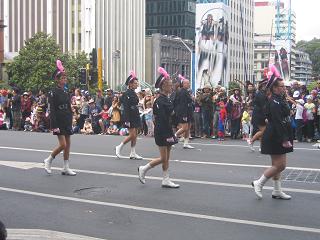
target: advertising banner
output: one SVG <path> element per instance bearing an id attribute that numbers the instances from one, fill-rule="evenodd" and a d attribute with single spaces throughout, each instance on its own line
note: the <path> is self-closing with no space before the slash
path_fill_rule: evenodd
<path id="1" fill-rule="evenodd" d="M 275 52 L 274 63 L 273 63 L 277 68 L 282 78 L 286 81 L 290 80 L 290 63 L 291 41 L 289 40 L 277 40 L 274 42 L 275 48 Z"/>
<path id="2" fill-rule="evenodd" d="M 196 71 L 196 77 L 195 88 L 202 88 L 207 85 L 214 87 L 219 84 L 224 86 L 227 85 L 229 77 L 229 48 L 230 18 L 230 10 L 228 6 L 223 3 L 205 3 L 201 4 L 197 4 L 196 9 L 196 61 L 195 59 L 196 65 L 195 67 Z"/>

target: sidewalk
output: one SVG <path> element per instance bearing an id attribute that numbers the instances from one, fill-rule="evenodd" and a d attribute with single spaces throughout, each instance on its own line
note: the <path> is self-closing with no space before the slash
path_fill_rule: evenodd
<path id="1" fill-rule="evenodd" d="M 7 229 L 8 235 L 8 236 L 7 240 L 105 240 L 107 239 L 90 238 L 92 237 L 76 235 L 72 234 L 53 231 L 44 230 L 36 229 Z"/>

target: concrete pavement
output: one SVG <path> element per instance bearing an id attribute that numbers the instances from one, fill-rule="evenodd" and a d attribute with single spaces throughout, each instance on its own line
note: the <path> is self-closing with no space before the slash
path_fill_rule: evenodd
<path id="1" fill-rule="evenodd" d="M 56 138 L 48 134 L 9 132 L 0 131 L 0 219 L 11 229 L 44 229 L 112 240 L 139 239 L 152 240 L 169 239 L 281 239 L 319 239 L 320 225 L 320 216 L 314 212 L 318 204 L 320 190 L 317 178 L 319 172 L 319 151 L 308 144 L 299 144 L 296 151 L 288 156 L 288 169 L 285 174 L 287 180 L 282 184 L 293 197 L 292 201 L 278 201 L 270 198 L 272 182 L 264 189 L 264 198 L 261 202 L 256 199 L 250 184 L 251 180 L 259 176 L 265 167 L 270 164 L 269 158 L 258 153 L 251 153 L 243 141 L 227 141 L 221 144 L 213 140 L 197 140 L 190 142 L 198 149 L 192 150 L 183 150 L 180 144 L 172 151 L 171 175 L 182 187 L 177 190 L 161 188 L 161 168 L 156 168 L 149 171 L 146 185 L 140 184 L 137 178 L 137 166 L 145 164 L 148 160 L 115 159 L 113 147 L 121 141 L 122 137 L 94 136 L 73 136 L 72 141 L 72 167 L 78 170 L 78 177 L 65 177 L 60 175 L 61 157 L 57 158 L 54 163 L 55 168 L 51 176 L 46 175 L 41 167 L 41 162 L 56 143 Z M 158 156 L 157 149 L 152 138 L 144 138 L 138 141 L 137 153 L 150 158 Z M 303 177 L 305 171 L 314 178 L 312 182 Z M 299 171 L 300 177 L 293 178 L 295 171 Z M 128 155 L 128 147 L 123 153 Z"/>

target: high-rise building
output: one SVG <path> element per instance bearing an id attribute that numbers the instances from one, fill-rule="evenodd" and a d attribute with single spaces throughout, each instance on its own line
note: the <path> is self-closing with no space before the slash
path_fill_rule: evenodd
<path id="1" fill-rule="evenodd" d="M 295 79 L 305 83 L 308 84 L 308 82 L 312 80 L 312 62 L 311 62 L 309 54 L 305 52 L 298 50 L 297 49 L 295 53 L 296 57 L 295 74 Z"/>
<path id="2" fill-rule="evenodd" d="M 228 38 L 227 62 L 229 74 L 222 84 L 228 85 L 228 82 L 236 80 L 243 83 L 246 81 L 253 81 L 253 49 L 254 44 L 253 39 L 254 39 L 253 34 L 254 4 L 254 0 L 241 0 L 243 1 L 235 0 L 197 0 L 197 4 L 201 4 L 222 3 L 230 8 L 227 10 L 223 10 L 230 12 L 229 16 L 228 27 L 229 27 Z"/>
<path id="3" fill-rule="evenodd" d="M 262 66 L 269 67 L 265 63 L 273 59 L 278 57 L 276 52 L 280 55 L 280 48 L 285 48 L 288 61 L 288 66 L 289 76 L 287 76 L 286 80 L 293 79 L 295 78 L 295 66 L 296 56 L 295 51 L 296 43 L 295 45 L 296 27 L 296 18 L 295 14 L 291 9 L 289 5 L 287 5 L 282 1 L 255 1 L 255 27 L 254 31 L 255 35 L 255 50 L 258 54 L 254 55 L 258 56 L 263 46 L 272 53 L 264 54 L 264 58 L 255 59 L 255 79 L 261 79 L 264 69 L 260 68 Z M 280 69 L 283 77 L 285 74 L 281 66 Z M 279 60 L 285 57 L 284 56 L 279 56 Z M 265 45 L 269 42 L 268 46 Z"/>
<path id="4" fill-rule="evenodd" d="M 95 34 L 95 23 L 93 14 L 95 10 L 95 0 L 0 0 L 1 12 L 4 20 L 4 24 L 8 26 L 4 31 L 4 48 L 5 52 L 18 52 L 23 46 L 25 41 L 32 37 L 36 33 L 41 31 L 52 35 L 61 47 L 62 51 L 76 52 L 83 51 L 89 52 L 91 47 L 94 46 Z"/>
<path id="5" fill-rule="evenodd" d="M 129 74 L 130 70 L 134 70 L 140 80 L 144 81 L 145 73 L 145 7 L 145 0 L 96 0 L 96 48 L 102 48 L 104 76 L 105 80 L 110 87 L 115 88 L 123 85 L 126 79 Z"/>
<path id="6" fill-rule="evenodd" d="M 163 35 L 172 35 L 180 37 L 183 39 L 187 39 L 194 40 L 195 36 L 195 12 L 196 0 L 146 0 L 146 34 L 151 35 L 155 33 L 160 33 Z"/>
<path id="7" fill-rule="evenodd" d="M 146 82 L 153 85 L 159 75 L 157 70 L 159 66 L 164 67 L 169 74 L 177 77 L 178 73 L 182 75 L 188 79 L 191 79 L 190 72 L 191 74 L 191 53 L 188 49 L 194 49 L 194 44 L 192 40 L 184 40 L 180 38 L 171 36 L 167 36 L 159 34 L 153 34 L 150 36 L 146 36 L 146 54 L 145 58 L 146 62 Z"/>
<path id="8" fill-rule="evenodd" d="M 4 52 L 18 52 L 23 46 L 25 41 L 32 37 L 36 33 L 41 31 L 52 35 L 60 46 L 62 51 L 67 52 L 76 53 L 84 50 L 87 53 L 91 52 L 93 48 L 102 48 L 103 76 L 105 81 L 109 86 L 114 88 L 124 83 L 130 70 L 135 70 L 140 80 L 144 80 L 145 68 L 144 60 L 145 54 L 145 0 L 33 0 L 0 0 L 0 17 L 3 17 L 4 23 L 8 27 L 4 29 Z"/>

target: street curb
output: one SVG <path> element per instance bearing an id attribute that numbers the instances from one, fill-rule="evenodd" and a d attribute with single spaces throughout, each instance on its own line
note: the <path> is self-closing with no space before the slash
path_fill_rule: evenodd
<path id="1" fill-rule="evenodd" d="M 78 235 L 67 233 L 38 229 L 7 229 L 8 235 L 8 236 L 7 240 L 108 240 L 106 239 L 94 238 L 82 235 Z"/>

